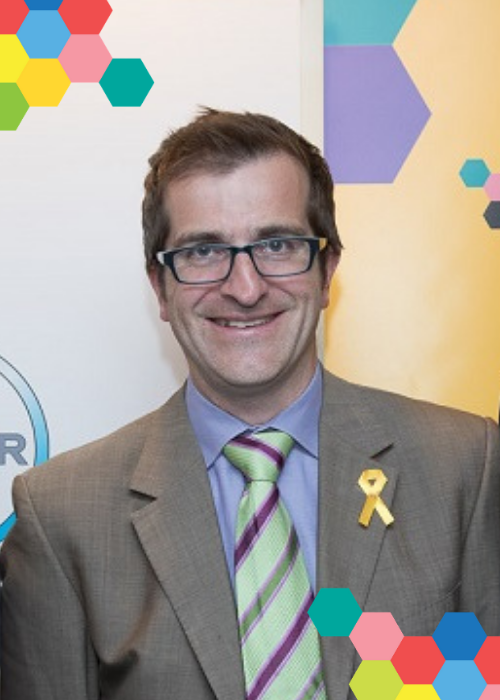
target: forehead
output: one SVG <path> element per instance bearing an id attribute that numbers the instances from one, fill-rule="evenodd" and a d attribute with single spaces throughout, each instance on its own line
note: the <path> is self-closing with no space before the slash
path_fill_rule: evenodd
<path id="1" fill-rule="evenodd" d="M 175 245 L 190 234 L 208 232 L 220 233 L 222 237 L 234 239 L 240 237 L 247 239 L 264 227 L 276 225 L 307 229 L 307 218 L 306 214 L 309 185 L 306 171 L 300 163 L 287 154 L 274 154 L 247 162 L 226 173 L 198 172 L 173 182 L 168 186 L 164 200 L 170 223 L 170 244 Z"/>

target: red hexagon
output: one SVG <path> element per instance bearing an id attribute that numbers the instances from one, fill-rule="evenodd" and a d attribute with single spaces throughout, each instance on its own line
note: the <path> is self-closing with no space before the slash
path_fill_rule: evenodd
<path id="1" fill-rule="evenodd" d="M 111 13 L 112 9 L 106 0 L 86 0 L 86 3 L 81 0 L 63 0 L 59 8 L 59 12 L 69 30 L 73 34 L 99 34 Z"/>
<path id="2" fill-rule="evenodd" d="M 401 678 L 404 684 L 411 684 L 428 685 L 433 683 L 445 660 L 442 654 L 433 638 L 429 636 L 405 636 L 391 659 L 393 665 Z"/>
<path id="3" fill-rule="evenodd" d="M 0 0 L 0 34 L 16 34 L 27 15 L 29 10 L 24 0 Z"/>
<path id="4" fill-rule="evenodd" d="M 483 644 L 475 658 L 476 665 L 481 673 L 487 684 L 492 685 L 496 685 L 500 684 L 500 666 L 499 662 L 500 656 L 500 636 L 491 636 L 486 638 Z"/>

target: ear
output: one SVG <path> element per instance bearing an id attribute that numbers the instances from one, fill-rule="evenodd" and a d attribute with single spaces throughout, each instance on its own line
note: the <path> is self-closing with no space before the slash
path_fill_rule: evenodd
<path id="1" fill-rule="evenodd" d="M 148 272 L 149 279 L 157 298 L 159 306 L 159 315 L 161 319 L 166 322 L 170 321 L 166 292 L 165 275 L 165 271 L 161 269 L 158 265 L 154 265 Z"/>
<path id="2" fill-rule="evenodd" d="M 329 292 L 331 283 L 338 264 L 340 260 L 340 253 L 335 253 L 329 246 L 325 252 L 326 259 L 325 260 L 324 272 L 323 287 L 322 308 L 326 309 L 329 303 Z"/>

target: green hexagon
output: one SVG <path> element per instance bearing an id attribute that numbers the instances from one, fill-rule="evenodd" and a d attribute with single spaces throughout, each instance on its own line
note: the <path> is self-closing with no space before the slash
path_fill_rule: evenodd
<path id="1" fill-rule="evenodd" d="M 151 76 L 144 65 L 141 59 L 112 59 L 108 67 L 100 80 L 100 84 L 113 107 L 137 107 L 142 105 L 154 82 Z"/>
<path id="2" fill-rule="evenodd" d="M 476 188 L 483 187 L 487 180 L 490 174 L 490 171 L 483 159 L 468 159 L 464 164 L 460 171 L 460 176 L 466 186 L 470 188 Z"/>
<path id="3" fill-rule="evenodd" d="M 0 130 L 13 131 L 17 129 L 29 108 L 28 103 L 16 83 L 0 83 Z"/>
<path id="4" fill-rule="evenodd" d="M 395 700 L 404 685 L 402 681 L 391 662 L 387 660 L 364 660 L 360 665 L 350 682 L 350 687 L 358 700 Z"/>
<path id="5" fill-rule="evenodd" d="M 340 637 L 349 636 L 362 613 L 362 611 L 350 590 L 346 588 L 321 588 L 309 609 L 308 613 L 313 623 L 321 636 L 333 636 Z"/>

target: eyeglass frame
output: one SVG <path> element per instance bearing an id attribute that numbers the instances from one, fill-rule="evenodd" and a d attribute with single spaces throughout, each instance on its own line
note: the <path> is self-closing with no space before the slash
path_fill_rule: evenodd
<path id="1" fill-rule="evenodd" d="M 328 247 L 330 241 L 325 237 L 292 235 L 294 236 L 276 236 L 263 239 L 241 246 L 208 241 L 164 251 L 158 251 L 155 255 L 157 262 L 161 265 L 170 269 L 176 281 L 181 284 L 198 285 L 214 284 L 226 281 L 230 276 L 234 266 L 234 260 L 239 253 L 246 253 L 250 258 L 257 273 L 264 278 L 280 278 L 291 277 L 304 274 L 310 270 L 317 255 Z M 223 249 L 230 253 L 229 269 L 225 276 L 213 280 L 190 282 L 180 279 L 176 269 L 174 261 L 176 254 L 187 250 L 191 250 L 201 245 L 208 245 L 218 250 Z M 292 241 L 295 240 L 308 242 L 309 248 L 309 264 L 299 272 L 280 274 L 261 273 L 253 256 L 253 249 L 260 245 L 274 241 Z"/>

